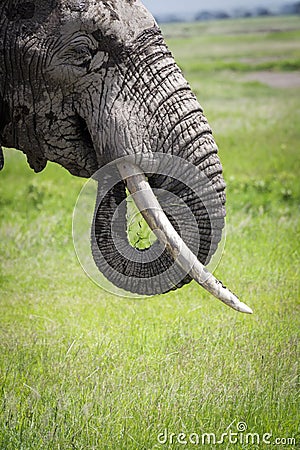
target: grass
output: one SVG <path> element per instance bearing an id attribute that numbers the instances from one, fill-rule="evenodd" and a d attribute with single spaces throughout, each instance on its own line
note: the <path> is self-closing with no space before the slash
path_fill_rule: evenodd
<path id="1" fill-rule="evenodd" d="M 135 204 L 133 198 L 131 197 L 129 192 L 127 192 L 127 232 L 129 241 L 132 246 L 136 248 L 141 250 L 149 248 L 157 239 L 154 233 L 150 228 Z"/>
<path id="2" fill-rule="evenodd" d="M 169 44 L 204 107 L 218 142 L 227 185 L 227 240 L 224 254 L 216 274 L 255 310 L 254 316 L 242 316 L 221 305 L 194 283 L 170 294 L 144 299 L 119 298 L 101 290 L 86 277 L 76 260 L 71 237 L 72 210 L 84 180 L 74 178 L 57 165 L 50 164 L 39 176 L 30 171 L 22 154 L 12 150 L 5 150 L 6 164 L 0 176 L 0 341 L 0 389 L 1 395 L 0 450 L 26 450 L 198 448 L 191 443 L 180 445 L 177 440 L 180 431 L 196 439 L 191 433 L 215 433 L 219 440 L 228 427 L 235 433 L 239 422 L 246 422 L 248 433 L 272 433 L 271 440 L 294 438 L 295 442 L 282 441 L 276 448 L 299 449 L 299 217 L 300 190 L 299 185 L 299 88 L 278 89 L 245 79 L 243 73 L 221 65 L 230 59 L 271 57 L 275 48 L 284 48 L 281 59 L 288 60 L 300 57 L 295 44 L 299 29 L 298 18 L 275 18 L 255 20 L 171 26 L 166 29 Z M 239 444 L 206 444 L 205 448 L 239 449 L 271 448 L 266 443 L 247 444 L 245 435 L 239 435 Z M 158 437 L 167 428 L 169 435 L 166 445 L 158 443 Z M 211 67 L 201 70 L 201 61 L 210 61 Z M 197 70 L 193 64 L 198 57 Z"/>
<path id="3" fill-rule="evenodd" d="M 272 17 L 274 18 L 216 21 L 218 22 L 200 22 L 190 25 L 180 24 L 175 27 L 167 25 L 165 31 L 170 46 L 181 68 L 193 85 L 193 80 L 200 80 L 199 73 L 203 81 L 203 87 L 200 92 L 202 96 L 210 84 L 206 82 L 213 77 L 212 87 L 215 92 L 216 80 L 223 85 L 225 71 L 233 75 L 238 74 L 245 75 L 246 73 L 267 70 L 275 72 L 300 71 L 300 54 L 298 42 L 300 37 L 299 17 L 288 17 L 282 18 Z M 222 85 L 222 90 L 226 92 Z"/>

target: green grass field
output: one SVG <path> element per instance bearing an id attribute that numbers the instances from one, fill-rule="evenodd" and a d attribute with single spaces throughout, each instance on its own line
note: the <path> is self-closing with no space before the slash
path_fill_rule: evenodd
<path id="1" fill-rule="evenodd" d="M 11 150 L 5 150 L 5 168 L 0 174 L 0 389 L 1 395 L 0 450 L 57 450 L 199 448 L 204 433 L 214 433 L 219 441 L 223 433 L 236 432 L 246 423 L 248 431 L 238 434 L 238 444 L 230 443 L 226 436 L 223 443 L 214 444 L 213 437 L 206 436 L 204 448 L 213 449 L 296 449 L 300 447 L 299 386 L 299 314 L 300 86 L 272 87 L 259 81 L 259 72 L 269 70 L 285 78 L 292 72 L 299 76 L 300 46 L 300 18 L 268 18 L 168 26 L 164 27 L 168 43 L 204 109 L 219 145 L 227 186 L 227 240 L 224 253 L 216 275 L 235 291 L 254 311 L 254 316 L 243 316 L 224 306 L 194 283 L 168 295 L 142 299 L 119 298 L 102 291 L 86 277 L 75 256 L 72 240 L 72 211 L 84 180 L 74 178 L 58 165 L 49 164 L 45 171 L 37 175 L 30 170 L 22 153 Z"/>

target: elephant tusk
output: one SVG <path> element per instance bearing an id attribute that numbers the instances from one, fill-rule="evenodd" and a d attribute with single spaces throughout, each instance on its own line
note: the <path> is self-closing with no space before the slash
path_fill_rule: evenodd
<path id="1" fill-rule="evenodd" d="M 141 213 L 149 226 L 174 259 L 181 267 L 187 273 L 205 289 L 217 298 L 230 307 L 237 311 L 248 314 L 254 313 L 248 306 L 239 300 L 236 296 L 211 274 L 207 270 L 183 241 L 172 225 L 162 209 L 143 172 L 137 165 L 123 161 L 116 164 L 122 179 L 126 181 L 127 187 Z"/>

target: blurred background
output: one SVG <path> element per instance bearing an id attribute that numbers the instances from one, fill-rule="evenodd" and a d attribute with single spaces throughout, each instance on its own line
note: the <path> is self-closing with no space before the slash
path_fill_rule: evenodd
<path id="1" fill-rule="evenodd" d="M 161 1 L 159 0 L 145 0 L 143 2 L 156 18 L 160 22 L 194 20 L 211 20 L 215 18 L 219 18 L 224 19 L 232 17 L 240 17 L 263 16 L 279 14 L 300 14 L 300 2 L 289 2 L 285 0 L 249 0 L 246 2 L 239 0 L 229 0 L 225 2 L 221 0 L 212 0 L 207 3 L 203 1 L 195 0 L 176 1 L 168 0 Z"/>

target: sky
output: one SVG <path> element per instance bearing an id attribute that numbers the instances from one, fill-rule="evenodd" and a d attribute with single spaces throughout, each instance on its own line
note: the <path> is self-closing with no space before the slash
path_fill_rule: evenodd
<path id="1" fill-rule="evenodd" d="M 240 0 L 211 0 L 207 1 L 201 0 L 142 0 L 145 6 L 155 15 L 155 14 L 190 13 L 198 12 L 204 10 L 229 10 L 237 8 L 250 8 L 258 6 L 262 6 L 271 8 L 275 8 L 291 1 L 287 0 L 247 0 L 247 2 Z"/>

